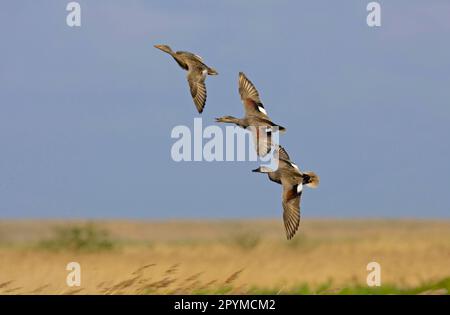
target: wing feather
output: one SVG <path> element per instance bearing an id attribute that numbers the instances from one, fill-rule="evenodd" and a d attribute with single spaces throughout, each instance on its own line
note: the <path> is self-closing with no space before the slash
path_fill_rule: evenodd
<path id="1" fill-rule="evenodd" d="M 252 135 L 253 139 L 253 143 L 258 156 L 262 156 L 262 157 L 266 156 L 270 151 L 271 153 L 272 143 L 272 139 L 271 132 L 266 131 L 267 127 L 263 126 L 250 126 L 249 129 Z"/>
<path id="2" fill-rule="evenodd" d="M 286 160 L 290 160 L 290 158 L 286 150 L 281 145 L 277 145 L 275 153 L 276 151 L 278 154 L 278 158 L 281 159 Z"/>
<path id="3" fill-rule="evenodd" d="M 298 229 L 300 222 L 300 202 L 302 191 L 298 191 L 296 186 L 289 186 L 283 185 L 283 199 L 282 203 L 283 207 L 283 219 L 286 232 L 286 236 L 288 240 L 292 239 Z"/>
<path id="4" fill-rule="evenodd" d="M 191 95 L 193 99 L 195 105 L 199 113 L 202 113 L 206 103 L 207 93 L 205 82 L 205 78 L 202 74 L 192 70 L 188 74 L 188 81 L 190 88 Z"/>
<path id="5" fill-rule="evenodd" d="M 260 99 L 259 94 L 256 88 L 252 82 L 246 77 L 244 73 L 240 72 L 239 75 L 239 93 L 244 106 L 245 111 L 247 116 L 251 115 L 260 117 L 264 118 L 268 118 L 267 113 Z"/>

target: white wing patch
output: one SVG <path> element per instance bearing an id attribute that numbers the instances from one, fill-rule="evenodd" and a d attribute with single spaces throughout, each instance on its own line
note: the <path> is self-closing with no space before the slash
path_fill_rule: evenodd
<path id="1" fill-rule="evenodd" d="M 295 168 L 296 170 L 300 171 L 298 166 L 295 164 L 291 162 L 291 164 L 290 162 L 291 166 Z"/>
<path id="2" fill-rule="evenodd" d="M 204 59 L 200 56 L 196 54 L 193 55 L 195 56 L 201 60 L 202 60 Z"/>
<path id="3" fill-rule="evenodd" d="M 259 106 L 258 105 L 258 110 L 266 115 L 267 115 L 267 113 L 265 109 L 263 108 L 265 107 Z"/>
<path id="4" fill-rule="evenodd" d="M 297 185 L 297 193 L 300 193 L 302 191 L 303 185 L 302 183 L 301 183 Z"/>

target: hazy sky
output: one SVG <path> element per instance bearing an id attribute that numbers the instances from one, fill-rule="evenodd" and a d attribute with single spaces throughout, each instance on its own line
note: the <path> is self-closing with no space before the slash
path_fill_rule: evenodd
<path id="1" fill-rule="evenodd" d="M 87 1 L 79 1 L 82 8 L 82 27 L 73 29 L 66 25 L 66 1 L 2 1 L 0 14 L 0 217 L 131 217 L 135 218 L 228 217 L 281 217 L 281 187 L 271 182 L 263 175 L 250 172 L 259 165 L 254 162 L 174 162 L 170 157 L 172 127 L 179 125 L 193 126 L 193 119 L 198 116 L 190 96 L 184 73 L 169 56 L 154 48 L 153 44 L 166 43 L 176 50 L 188 50 L 200 55 L 221 74 L 207 79 L 208 99 L 203 118 L 203 124 L 215 124 L 214 118 L 223 115 L 241 116 L 243 112 L 237 90 L 237 72 L 244 71 L 257 87 L 271 119 L 288 128 L 281 141 L 300 168 L 317 171 L 321 178 L 321 187 L 303 192 L 302 217 L 450 217 L 450 1 L 382 1 L 382 27 L 370 29 L 366 23 L 366 1 L 220 1 Z"/>

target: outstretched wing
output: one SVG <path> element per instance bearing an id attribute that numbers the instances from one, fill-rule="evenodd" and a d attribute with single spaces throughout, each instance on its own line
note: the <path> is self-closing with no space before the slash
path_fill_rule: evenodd
<path id="1" fill-rule="evenodd" d="M 243 103 L 246 116 L 255 116 L 263 118 L 268 119 L 267 113 L 259 97 L 259 93 L 253 83 L 246 77 L 244 73 L 240 72 L 239 75 L 239 92 L 241 99 Z"/>
<path id="2" fill-rule="evenodd" d="M 272 137 L 271 130 L 269 127 L 263 126 L 251 126 L 247 129 L 251 132 L 253 140 L 254 145 L 258 156 L 262 156 L 263 157 L 267 155 L 271 150 L 272 144 Z"/>
<path id="3" fill-rule="evenodd" d="M 205 77 L 202 72 L 202 69 L 198 68 L 193 68 L 195 69 L 190 69 L 188 73 L 187 78 L 190 88 L 191 95 L 193 99 L 195 105 L 199 113 L 202 113 L 206 103 L 207 94 L 205 82 Z"/>
<path id="4" fill-rule="evenodd" d="M 288 160 L 289 162 L 290 158 L 286 150 L 281 145 L 277 145 L 275 151 L 275 157 L 279 159 Z"/>
<path id="5" fill-rule="evenodd" d="M 288 240 L 292 239 L 298 229 L 300 222 L 300 201 L 302 193 L 302 184 L 296 185 L 288 185 L 283 183 L 283 198 L 282 202 L 283 208 L 283 217 L 286 234 Z"/>

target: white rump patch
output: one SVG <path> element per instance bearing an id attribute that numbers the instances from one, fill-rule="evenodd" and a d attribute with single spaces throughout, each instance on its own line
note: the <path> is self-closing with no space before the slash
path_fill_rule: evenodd
<path id="1" fill-rule="evenodd" d="M 302 183 L 301 183 L 297 185 L 297 193 L 300 193 L 302 191 L 303 185 Z"/>
<path id="2" fill-rule="evenodd" d="M 263 108 L 265 107 L 259 106 L 258 105 L 258 110 L 266 115 L 267 115 L 267 113 L 265 109 Z"/>

